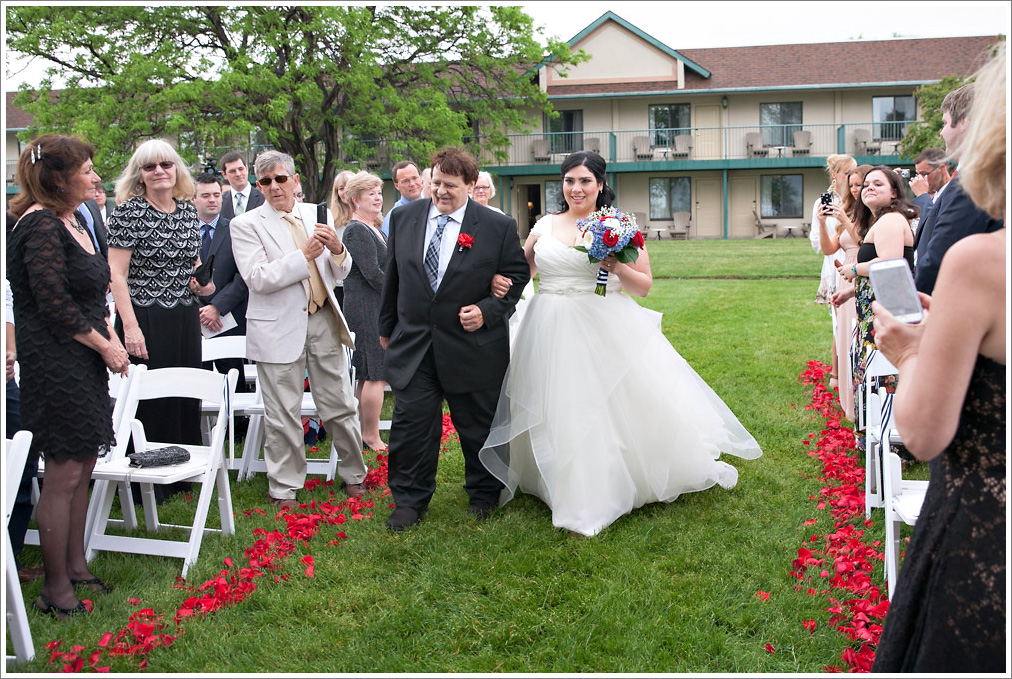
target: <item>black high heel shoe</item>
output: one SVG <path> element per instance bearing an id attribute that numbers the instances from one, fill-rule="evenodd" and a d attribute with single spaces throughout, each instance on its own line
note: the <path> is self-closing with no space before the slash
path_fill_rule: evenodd
<path id="1" fill-rule="evenodd" d="M 82 586 L 93 592 L 101 594 L 108 594 L 112 592 L 112 588 L 105 583 L 98 577 L 92 577 L 94 578 L 77 580 L 73 579 L 70 580 L 75 587 Z"/>
<path id="2" fill-rule="evenodd" d="M 60 621 L 64 621 L 72 616 L 89 613 L 83 602 L 79 601 L 75 607 L 67 609 L 61 608 L 52 603 L 45 594 L 40 593 L 36 600 L 32 604 L 33 608 Z"/>

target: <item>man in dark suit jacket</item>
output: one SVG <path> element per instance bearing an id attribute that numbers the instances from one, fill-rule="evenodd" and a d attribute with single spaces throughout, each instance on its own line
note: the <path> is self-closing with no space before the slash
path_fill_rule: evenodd
<path id="1" fill-rule="evenodd" d="M 209 174 L 201 174 L 196 177 L 194 202 L 200 221 L 202 242 L 201 251 L 202 262 L 213 256 L 213 280 L 216 292 L 208 296 L 199 298 L 201 303 L 200 316 L 201 325 L 215 332 L 222 327 L 221 317 L 231 313 L 237 324 L 235 328 L 222 332 L 219 336 L 246 335 L 246 312 L 248 300 L 248 288 L 239 273 L 234 259 L 228 219 L 220 216 L 222 197 L 220 186 L 215 177 Z M 238 368 L 240 379 L 236 391 L 246 391 L 242 359 L 225 359 L 215 362 L 216 369 L 225 374 L 232 367 Z M 209 241 L 205 246 L 205 232 L 210 228 Z"/>
<path id="2" fill-rule="evenodd" d="M 102 255 L 107 258 L 108 256 L 107 231 L 101 212 L 100 208 L 95 200 L 91 199 L 80 205 L 77 210 L 81 215 L 84 220 L 93 239 Z"/>
<path id="3" fill-rule="evenodd" d="M 235 151 L 224 154 L 220 162 L 226 178 L 231 188 L 223 194 L 220 212 L 221 216 L 228 220 L 232 219 L 236 216 L 260 206 L 266 201 L 262 192 L 249 182 L 249 172 L 241 155 Z"/>
<path id="4" fill-rule="evenodd" d="M 918 290 L 927 294 L 932 294 L 942 259 L 950 247 L 959 240 L 973 234 L 994 231 L 1004 226 L 1003 220 L 996 220 L 975 205 L 959 184 L 958 169 L 951 179 L 940 191 L 926 217 L 920 222 L 914 244 L 916 252 L 915 283 Z M 941 105 L 943 126 L 940 133 L 950 154 L 957 150 L 969 124 L 968 114 L 973 100 L 973 82 L 947 94 Z"/>
<path id="5" fill-rule="evenodd" d="M 467 199 L 479 173 L 476 161 L 466 150 L 450 148 L 438 152 L 432 163 L 432 199 L 409 202 L 392 213 L 379 327 L 381 344 L 386 348 L 386 377 L 396 398 L 389 441 L 389 486 L 397 507 L 386 522 L 390 530 L 402 530 L 419 522 L 435 490 L 443 398 L 447 400 L 465 458 L 465 489 L 470 499 L 470 512 L 483 521 L 497 505 L 502 484 L 478 461 L 478 454 L 488 434 L 509 360 L 508 318 L 530 276 L 514 220 Z M 503 299 L 491 295 L 491 280 L 497 272 L 511 279 L 513 284 Z"/>

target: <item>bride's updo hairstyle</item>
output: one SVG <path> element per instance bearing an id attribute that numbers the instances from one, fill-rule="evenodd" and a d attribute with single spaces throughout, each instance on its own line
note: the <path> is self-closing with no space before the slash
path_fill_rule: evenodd
<path id="1" fill-rule="evenodd" d="M 611 206 L 616 194 L 607 182 L 606 175 L 606 161 L 597 153 L 590 151 L 582 150 L 568 155 L 561 164 L 561 175 L 564 179 L 566 173 L 576 167 L 585 166 L 594 176 L 601 185 L 601 189 L 598 195 L 595 210 Z M 568 203 L 563 198 L 559 212 L 563 213 L 569 210 Z"/>

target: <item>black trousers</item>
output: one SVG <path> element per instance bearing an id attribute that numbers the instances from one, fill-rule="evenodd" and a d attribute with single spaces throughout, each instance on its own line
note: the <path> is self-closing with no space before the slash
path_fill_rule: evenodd
<path id="1" fill-rule="evenodd" d="M 459 436 L 465 462 L 465 490 L 471 503 L 498 504 L 502 483 L 484 468 L 478 459 L 478 453 L 487 438 L 498 400 L 500 388 L 464 393 L 447 393 L 439 379 L 431 346 L 414 376 L 403 390 L 394 390 L 395 402 L 389 439 L 388 478 L 389 488 L 397 506 L 425 510 L 435 492 L 442 423 L 442 403 L 445 397 L 450 409 L 451 418 Z"/>

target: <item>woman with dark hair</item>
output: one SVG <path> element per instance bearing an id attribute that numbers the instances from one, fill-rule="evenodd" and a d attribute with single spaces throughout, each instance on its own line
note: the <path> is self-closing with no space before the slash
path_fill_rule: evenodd
<path id="1" fill-rule="evenodd" d="M 149 369 L 168 367 L 202 367 L 201 338 L 198 295 L 211 295 L 215 290 L 213 282 L 201 287 L 191 276 L 199 262 L 201 231 L 196 209 L 190 201 L 194 195 L 195 186 L 186 165 L 172 146 L 162 139 L 152 139 L 141 144 L 133 154 L 115 186 L 117 204 L 108 221 L 109 264 L 112 272 L 111 287 L 116 309 L 116 330 L 134 363 L 145 363 Z M 159 399 L 141 402 L 136 415 L 143 424 L 149 440 L 171 443 L 196 444 L 201 443 L 199 402 L 194 399 Z M 155 485 L 155 496 L 159 501 L 172 492 L 187 488 L 189 484 L 182 484 L 166 492 L 165 486 Z"/>
<path id="2" fill-rule="evenodd" d="M 868 275 L 870 262 L 905 257 L 913 271 L 914 235 L 910 223 L 918 214 L 918 208 L 908 201 L 899 175 L 886 166 L 876 166 L 864 178 L 860 201 L 856 206 L 855 221 L 860 245 L 856 262 L 850 266 L 842 265 L 837 269 L 844 280 L 855 285 L 850 295 L 855 297 L 858 325 L 857 341 L 862 347 L 862 357 L 854 368 L 852 388 L 855 392 L 862 387 L 867 366 L 867 347 L 875 348 L 873 329 L 874 316 L 871 305 L 874 300 L 874 294 Z M 846 292 L 839 297 L 842 302 L 849 298 Z M 895 378 L 884 378 L 884 382 L 895 383 Z"/>
<path id="3" fill-rule="evenodd" d="M 45 457 L 46 475 L 36 512 L 46 582 L 33 606 L 59 620 L 87 611 L 75 592 L 75 584 L 96 592 L 109 592 L 109 587 L 90 572 L 84 553 L 85 520 L 88 503 L 88 486 L 99 452 L 114 445 L 107 370 L 126 375 L 130 363 L 126 352 L 109 323 L 105 297 L 111 275 L 105 258 L 97 251 L 84 223 L 75 214 L 76 207 L 94 195 L 94 184 L 100 180 L 93 168 L 93 147 L 74 138 L 47 134 L 36 139 L 21 153 L 16 170 L 21 191 L 12 202 L 11 213 L 20 219 L 8 234 L 8 277 L 12 286 L 21 382 L 22 426 L 33 432 L 32 455 Z"/>
<path id="4" fill-rule="evenodd" d="M 758 445 L 729 409 L 680 356 L 660 331 L 659 314 L 639 306 L 629 295 L 646 296 L 653 280 L 645 247 L 633 263 L 619 263 L 613 255 L 598 263 L 573 247 L 580 236 L 581 221 L 614 201 L 614 193 L 606 182 L 606 161 L 597 153 L 582 151 L 569 155 L 561 167 L 565 206 L 539 220 L 524 244 L 532 274 L 540 271 L 540 289 L 528 305 L 519 329 L 491 431 L 479 457 L 485 467 L 506 485 L 500 503 L 509 502 L 517 488 L 540 497 L 551 509 L 553 525 L 590 537 L 635 508 L 651 502 L 671 502 L 683 493 L 702 490 L 717 484 L 729 489 L 737 483 L 737 469 L 716 459 L 723 453 L 751 459 L 762 455 Z M 609 272 L 606 296 L 594 294 L 599 267 Z M 505 293 L 505 286 L 493 283 L 495 294 Z"/>

